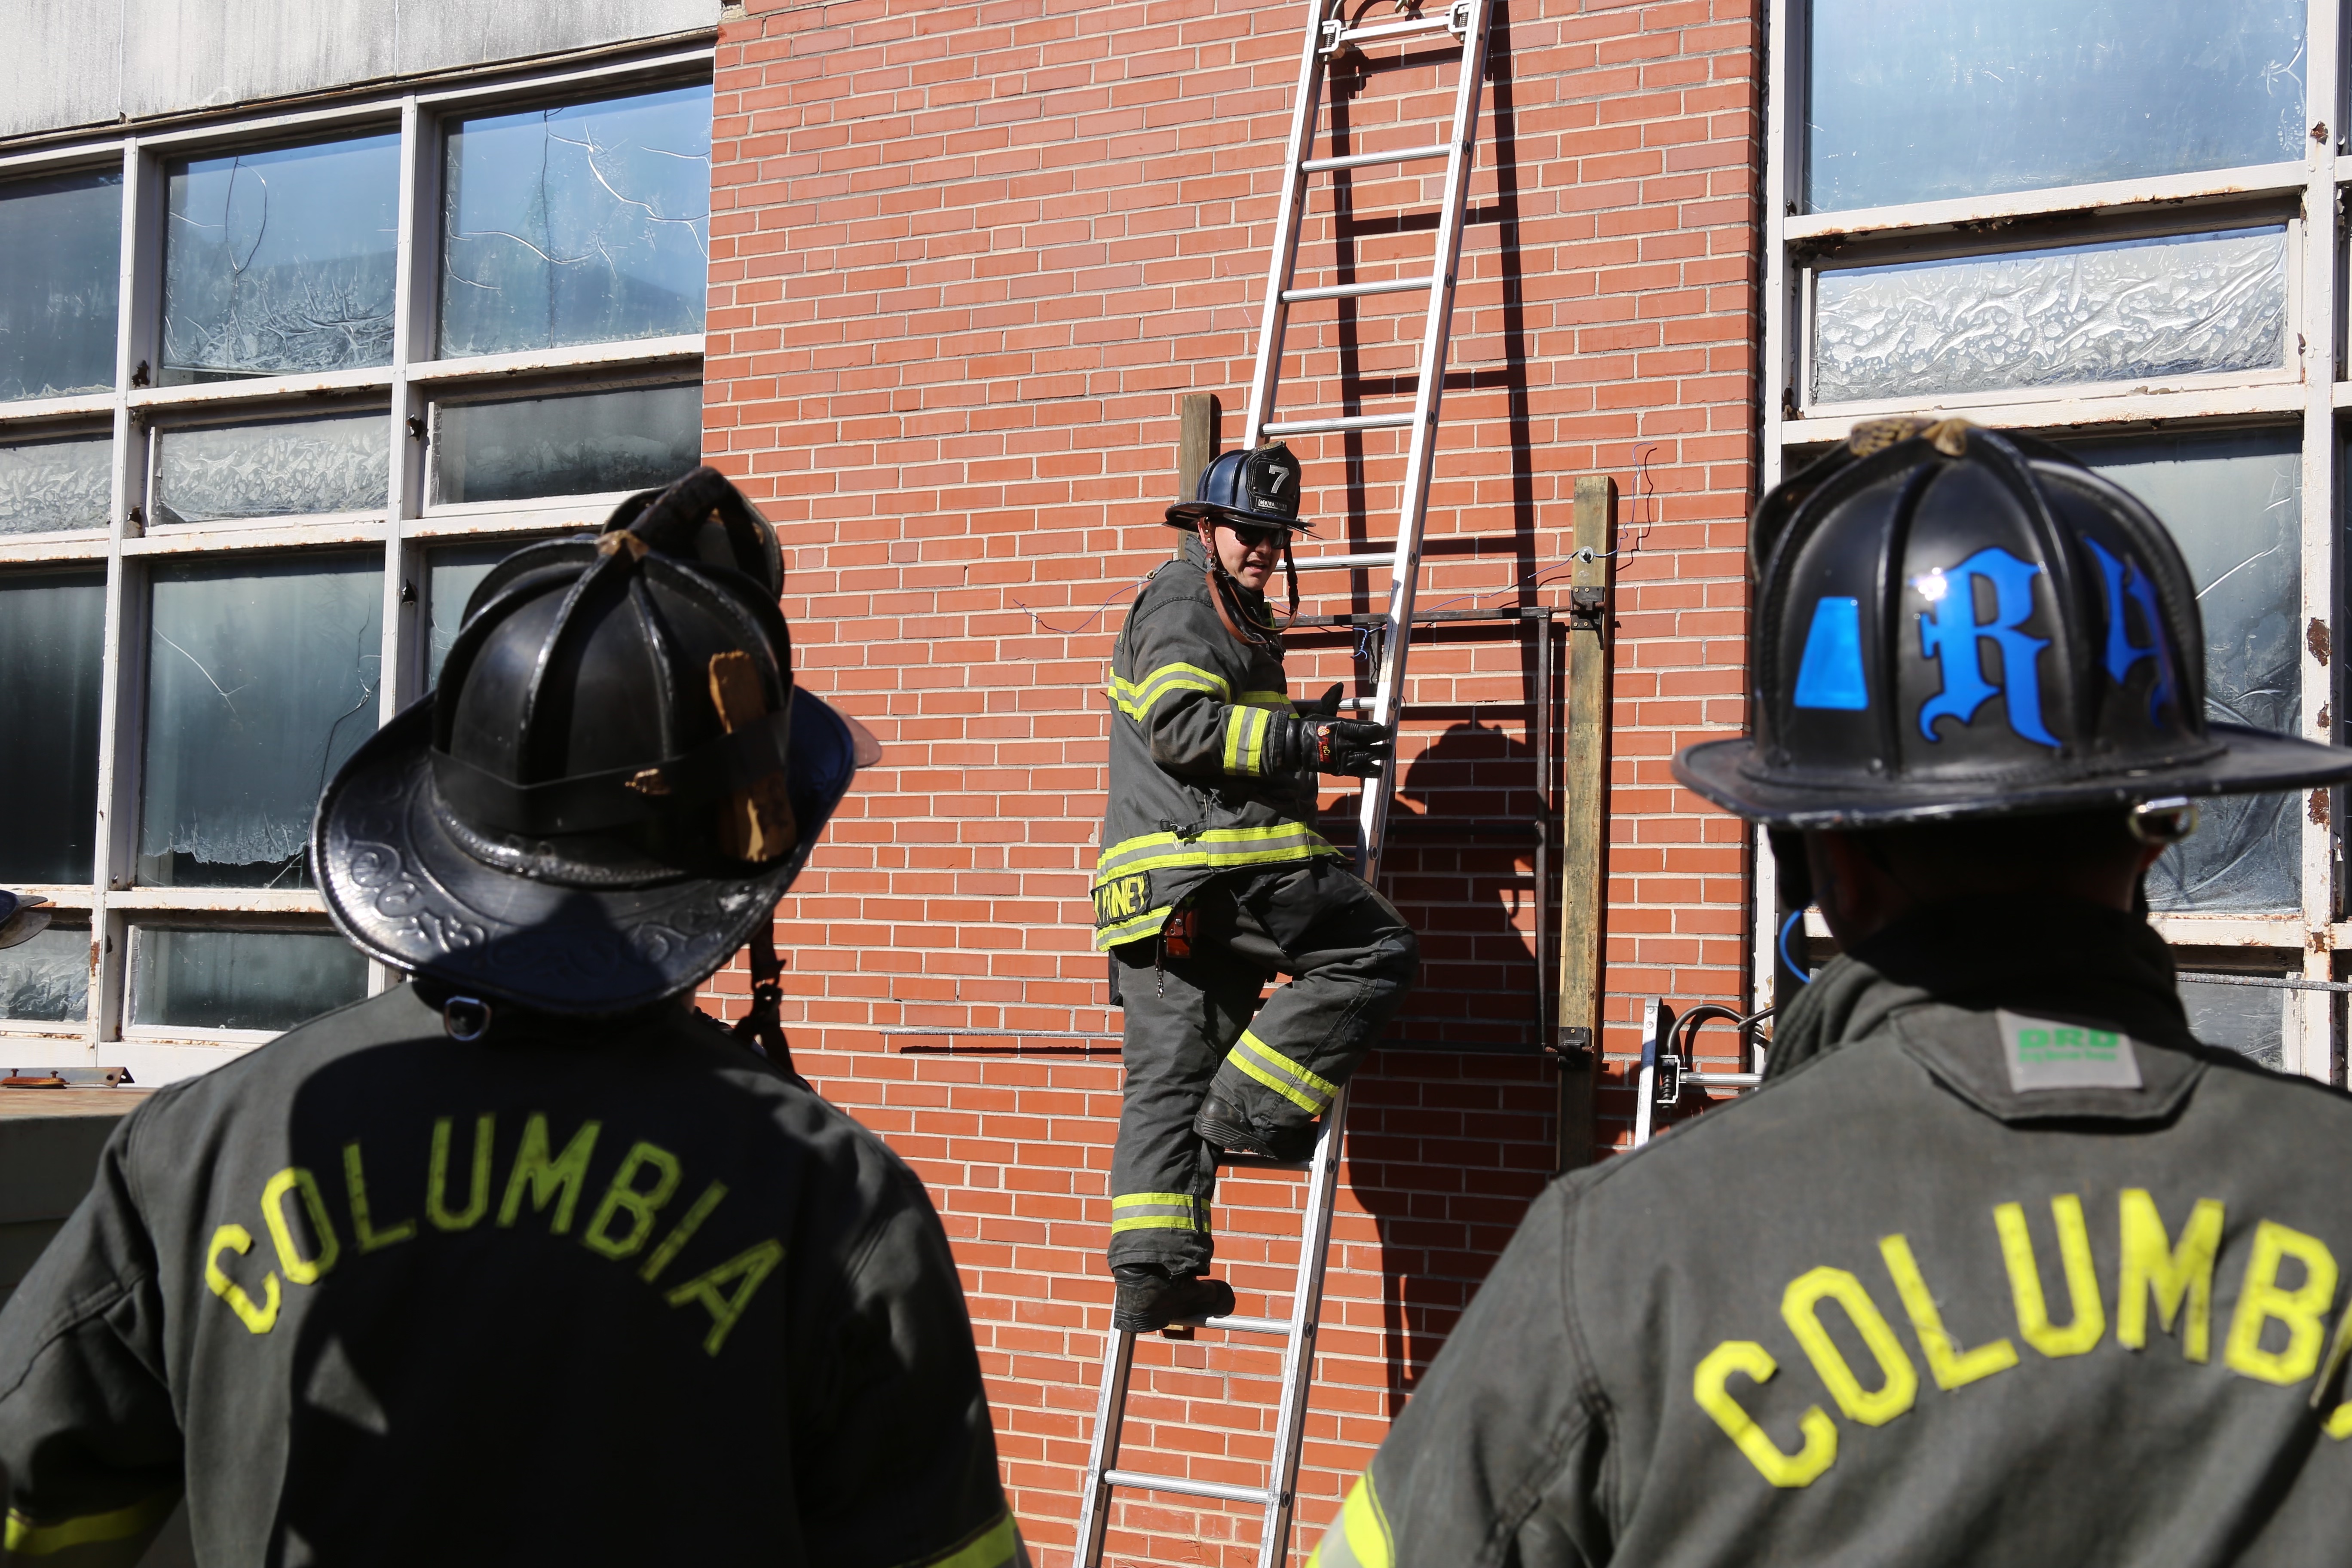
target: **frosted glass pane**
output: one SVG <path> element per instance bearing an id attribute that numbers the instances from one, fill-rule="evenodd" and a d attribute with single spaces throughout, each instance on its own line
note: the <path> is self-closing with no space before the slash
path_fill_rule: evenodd
<path id="1" fill-rule="evenodd" d="M 387 414 L 375 410 L 320 419 L 287 420 L 244 426 L 166 429 L 159 434 L 154 521 L 163 524 L 378 510 L 387 504 Z"/>
<path id="2" fill-rule="evenodd" d="M 103 571 L 0 576 L 0 885 L 87 883 L 93 874 L 105 597 Z"/>
<path id="3" fill-rule="evenodd" d="M 98 529 L 109 526 L 111 437 L 102 437 L 0 445 L 0 534 L 22 534 L 69 529 Z"/>
<path id="4" fill-rule="evenodd" d="M 2283 1069 L 2285 1009 L 2295 994 L 2284 988 L 2241 986 L 2184 981 L 2178 985 L 2191 1030 L 2201 1042 L 2238 1052 L 2273 1069 Z"/>
<path id="5" fill-rule="evenodd" d="M 2141 499 L 2168 525 L 2196 581 L 2205 631 L 2208 717 L 2293 734 L 2300 725 L 2300 464 L 2298 441 L 2289 433 L 2262 431 L 2080 444 L 2074 454 Z M 2161 910 L 2290 912 L 2300 908 L 2299 795 L 2205 799 L 2199 833 L 2160 858 L 2147 881 L 2150 902 Z"/>
<path id="6" fill-rule="evenodd" d="M 1807 68 L 1806 181 L 1808 210 L 1832 211 L 2288 161 L 2304 156 L 2305 6 L 2298 0 L 1915 0 L 1893 8 L 1881 0 L 1811 0 Z"/>
<path id="7" fill-rule="evenodd" d="M 394 321 L 399 139 L 395 134 L 170 164 L 164 253 L 163 384 L 389 364 Z"/>
<path id="8" fill-rule="evenodd" d="M 436 444 L 436 500 L 446 503 L 490 501 L 642 489 L 667 485 L 698 465 L 701 443 L 702 388 L 698 384 L 635 388 L 509 402 L 442 405 Z"/>
<path id="9" fill-rule="evenodd" d="M 87 1017 L 91 942 L 86 920 L 69 923 L 54 918 L 49 927 L 26 942 L 0 951 L 0 1019 L 78 1022 Z"/>
<path id="10" fill-rule="evenodd" d="M 327 934 L 142 927 L 138 930 L 131 1022 L 139 1025 L 283 1031 L 328 1010 L 363 999 L 368 975 L 363 957 L 338 936 Z"/>
<path id="11" fill-rule="evenodd" d="M 710 181 L 711 88 L 701 86 L 616 100 L 459 121 L 446 140 L 439 345 L 445 357 L 701 331 L 704 321 Z"/>
<path id="12" fill-rule="evenodd" d="M 428 629 L 426 686 L 435 686 L 459 626 L 469 597 L 494 565 L 522 545 L 517 542 L 499 544 L 446 547 L 432 551 L 428 555 L 426 604 Z"/>
<path id="13" fill-rule="evenodd" d="M 0 184 L 0 400 L 53 396 L 110 389 L 114 383 L 122 200 L 120 170 Z"/>
<path id="14" fill-rule="evenodd" d="M 1815 280 L 1812 399 L 1824 404 L 2272 368 L 2284 365 L 2287 342 L 2286 239 L 2283 226 L 2262 228 L 1818 272 Z"/>
<path id="15" fill-rule="evenodd" d="M 333 771 L 376 726 L 380 666 L 381 557 L 302 556 L 256 563 L 174 563 L 155 569 L 152 602 L 143 806 L 139 837 L 139 877 L 153 885 L 299 887 L 310 886 L 303 855 L 316 799 Z"/>

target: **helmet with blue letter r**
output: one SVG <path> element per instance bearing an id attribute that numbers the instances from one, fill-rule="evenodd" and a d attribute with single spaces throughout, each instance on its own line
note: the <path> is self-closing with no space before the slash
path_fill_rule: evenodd
<path id="1" fill-rule="evenodd" d="M 2175 798 L 2281 791 L 2352 778 L 2352 751 L 2206 719 L 2203 632 L 2193 580 L 2167 529 L 2137 500 L 2049 444 L 1948 419 L 1899 418 L 1857 424 L 1848 441 L 1767 495 L 1751 526 L 1750 729 L 1747 736 L 1692 745 L 1675 759 L 1675 776 L 1705 798 L 1775 829 L 1863 828 L 1961 818 L 2127 807 Z"/>

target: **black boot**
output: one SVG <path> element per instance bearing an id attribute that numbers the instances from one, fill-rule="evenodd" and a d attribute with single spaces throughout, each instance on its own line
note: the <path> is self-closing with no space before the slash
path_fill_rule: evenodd
<path id="1" fill-rule="evenodd" d="M 1158 1331 L 1175 1321 L 1232 1315 L 1236 1300 L 1230 1284 L 1197 1275 L 1169 1276 L 1149 1266 L 1126 1266 L 1112 1270 L 1117 1283 L 1113 1324 L 1116 1331 L 1141 1332 Z"/>
<path id="2" fill-rule="evenodd" d="M 1214 1147 L 1287 1163 L 1303 1162 L 1312 1157 L 1318 1134 L 1318 1122 L 1293 1128 L 1280 1128 L 1263 1135 L 1252 1131 L 1249 1120 L 1241 1109 L 1213 1092 L 1206 1098 L 1194 1123 L 1194 1132 Z"/>

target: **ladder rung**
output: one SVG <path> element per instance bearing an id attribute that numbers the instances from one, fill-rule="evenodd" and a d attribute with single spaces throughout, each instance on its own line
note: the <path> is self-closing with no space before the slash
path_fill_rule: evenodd
<path id="1" fill-rule="evenodd" d="M 1233 1315 L 1218 1318 L 1178 1320 L 1181 1326 L 1198 1327 L 1236 1332 L 1265 1334 L 1287 1337 L 1294 1326 L 1288 1318 L 1255 1317 Z"/>
<path id="2" fill-rule="evenodd" d="M 1166 1477 L 1121 1469 L 1106 1470 L 1102 1479 L 1105 1485 L 1147 1490 L 1166 1491 L 1266 1506 L 1273 1504 L 1276 1496 L 1270 1489 Z"/>
<path id="3" fill-rule="evenodd" d="M 1227 1168 L 1278 1171 L 1304 1173 L 1311 1168 L 1308 1161 L 1285 1161 L 1232 1151 L 1220 1151 L 1217 1155 L 1218 1166 Z"/>
<path id="4" fill-rule="evenodd" d="M 1685 1071 L 1681 1076 L 1681 1081 L 1686 1084 L 1736 1088 L 1752 1088 L 1759 1086 L 1763 1076 L 1757 1073 L 1731 1072 L 1700 1072 Z"/>
<path id="5" fill-rule="evenodd" d="M 1403 21 L 1359 26 L 1341 30 L 1332 41 L 1336 46 L 1424 36 L 1429 34 L 1452 31 L 1450 11 L 1447 16 L 1422 17 Z"/>
<path id="6" fill-rule="evenodd" d="M 1309 174 L 1410 161 L 1447 157 L 1452 150 L 1448 143 L 1435 143 L 1420 146 L 1309 160 L 1301 164 L 1301 171 Z"/>
<path id="7" fill-rule="evenodd" d="M 1297 561 L 1296 564 L 1302 570 L 1327 569 L 1361 570 L 1370 567 L 1391 567 L 1396 560 L 1395 552 L 1381 552 L 1314 557 Z"/>
<path id="8" fill-rule="evenodd" d="M 1413 414 L 1409 411 L 1401 413 L 1358 416 L 1267 423 L 1263 428 L 1264 434 L 1272 437 L 1358 430 L 1410 427 L 1413 423 Z"/>
<path id="9" fill-rule="evenodd" d="M 1427 289 L 1434 287 L 1438 279 L 1433 276 L 1365 283 L 1360 283 L 1286 289 L 1282 294 L 1283 303 L 1289 304 L 1325 300 L 1346 299 Z"/>

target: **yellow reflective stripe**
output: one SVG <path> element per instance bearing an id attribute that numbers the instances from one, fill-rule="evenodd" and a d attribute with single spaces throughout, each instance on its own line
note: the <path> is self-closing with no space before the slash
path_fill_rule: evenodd
<path id="1" fill-rule="evenodd" d="M 1097 952 L 1157 934 L 1170 915 L 1171 907 L 1164 905 L 1143 915 L 1110 927 L 1100 928 L 1096 933 L 1094 946 Z"/>
<path id="2" fill-rule="evenodd" d="M 133 1539 L 162 1524 L 180 1500 L 179 1489 L 172 1489 L 124 1508 L 102 1513 L 81 1516 L 48 1525 L 37 1524 L 20 1510 L 11 1509 L 5 1521 L 5 1549 L 10 1553 L 39 1557 L 77 1546 Z"/>
<path id="3" fill-rule="evenodd" d="M 1245 690 L 1232 700 L 1245 707 L 1287 712 L 1293 711 L 1293 704 L 1286 692 L 1280 690 Z"/>
<path id="4" fill-rule="evenodd" d="M 1276 1076 L 1236 1052 L 1228 1057 L 1227 1061 L 1243 1073 L 1302 1108 L 1311 1115 L 1319 1114 L 1324 1107 L 1286 1080 Z"/>
<path id="5" fill-rule="evenodd" d="M 1135 1193 L 1114 1195 L 1112 1202 L 1114 1211 L 1113 1234 L 1129 1230 L 1170 1229 L 1206 1232 L 1210 1229 L 1207 1200 L 1184 1193 Z"/>
<path id="6" fill-rule="evenodd" d="M 1267 860 L 1339 853 L 1316 831 L 1293 822 L 1252 828 L 1211 829 L 1188 841 L 1173 833 L 1159 833 L 1125 840 L 1099 854 L 1093 880 L 1097 885 L 1117 876 L 1165 867 L 1192 866 L 1236 866 Z"/>
<path id="7" fill-rule="evenodd" d="M 1114 1235 L 1128 1231 L 1161 1229 L 1207 1233 L 1210 1227 L 1192 1219 L 1161 1215 L 1143 1215 L 1114 1219 L 1111 1228 Z"/>
<path id="8" fill-rule="evenodd" d="M 1230 691 L 1230 683 L 1214 672 L 1181 662 L 1156 669 L 1137 683 L 1113 674 L 1107 693 L 1122 712 L 1140 721 L 1161 697 L 1181 690 L 1198 690 L 1223 699 Z"/>
<path id="9" fill-rule="evenodd" d="M 1369 1468 L 1348 1496 L 1339 1521 L 1328 1531 L 1308 1563 L 1308 1568 L 1394 1568 L 1393 1535 L 1376 1495 L 1372 1475 Z"/>
<path id="10" fill-rule="evenodd" d="M 911 1564 L 908 1568 L 1008 1568 L 1018 1560 L 1019 1539 L 1015 1521 L 1008 1510 L 975 1536 L 943 1555 Z"/>
<path id="11" fill-rule="evenodd" d="M 1228 773 L 1257 774 L 1263 771 L 1264 740 L 1270 727 L 1272 713 L 1265 709 L 1232 706 L 1226 711 L 1223 764 Z"/>
<path id="12" fill-rule="evenodd" d="M 1183 1193 L 1135 1193 L 1113 1196 L 1113 1208 L 1155 1205 L 1167 1205 L 1190 1206 L 1198 1201 L 1193 1194 Z"/>
<path id="13" fill-rule="evenodd" d="M 1336 1096 L 1339 1086 L 1313 1073 L 1290 1058 L 1270 1047 L 1248 1029 L 1244 1030 L 1232 1052 L 1237 1057 L 1245 1051 L 1271 1070 L 1286 1075 L 1301 1086 L 1322 1096 L 1326 1101 Z"/>

